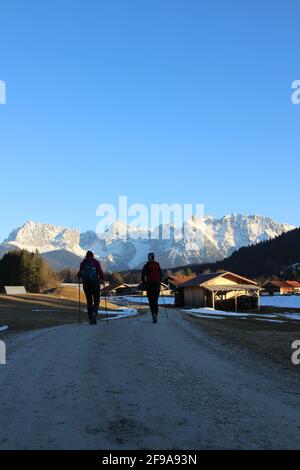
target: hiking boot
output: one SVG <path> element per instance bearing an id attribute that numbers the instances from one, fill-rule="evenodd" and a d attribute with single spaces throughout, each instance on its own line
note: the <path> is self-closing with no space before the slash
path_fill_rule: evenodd
<path id="1" fill-rule="evenodd" d="M 153 324 L 156 324 L 157 322 L 157 317 L 155 316 L 153 316 Z"/>
<path id="2" fill-rule="evenodd" d="M 97 323 L 97 318 L 95 314 L 92 314 L 90 318 L 90 324 L 92 325 L 96 325 Z"/>

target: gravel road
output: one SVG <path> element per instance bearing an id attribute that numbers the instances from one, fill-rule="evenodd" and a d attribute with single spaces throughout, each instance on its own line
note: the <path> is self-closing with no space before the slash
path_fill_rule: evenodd
<path id="1" fill-rule="evenodd" d="M 72 325 L 36 331 L 8 338 L 7 364 L 0 367 L 1 410 L 0 449 L 235 449 L 277 449 L 300 448 L 300 383 L 281 376 L 272 364 L 262 364 L 250 355 L 240 357 L 236 350 L 212 337 L 201 328 L 201 321 L 197 326 L 184 314 L 172 309 L 168 321 L 162 311 L 158 325 L 152 325 L 149 316 L 112 321 L 107 324 L 102 322 L 96 326 Z"/>

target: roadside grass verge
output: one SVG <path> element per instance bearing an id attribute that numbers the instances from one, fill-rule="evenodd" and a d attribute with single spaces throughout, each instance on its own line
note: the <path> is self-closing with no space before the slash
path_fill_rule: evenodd
<path id="1" fill-rule="evenodd" d="M 245 318 L 235 317 L 214 318 L 192 317 L 186 313 L 182 313 L 188 321 L 219 341 L 231 347 L 234 355 L 242 361 L 243 356 L 255 356 L 258 362 L 267 360 L 276 366 L 280 367 L 280 373 L 287 373 L 291 376 L 299 376 L 300 366 L 297 367 L 291 363 L 291 356 L 293 352 L 292 343 L 296 340 L 300 340 L 300 321 L 294 321 L 290 319 L 286 319 L 283 323 L 271 322 L 259 320 L 259 311 L 256 317 Z M 276 318 L 284 320 L 284 313 L 299 313 L 299 309 L 273 308 L 263 308 L 263 314 L 271 314 L 276 313 Z"/>

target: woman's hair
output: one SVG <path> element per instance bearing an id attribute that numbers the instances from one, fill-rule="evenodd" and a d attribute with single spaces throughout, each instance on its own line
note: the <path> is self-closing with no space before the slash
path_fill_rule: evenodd
<path id="1" fill-rule="evenodd" d="M 91 251 L 87 251 L 86 256 L 86 258 L 93 258 L 94 256 L 93 252 Z"/>

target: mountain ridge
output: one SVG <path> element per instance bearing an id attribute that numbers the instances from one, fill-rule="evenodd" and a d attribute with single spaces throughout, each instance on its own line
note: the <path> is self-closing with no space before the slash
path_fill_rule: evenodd
<path id="1" fill-rule="evenodd" d="M 223 270 L 231 271 L 244 276 L 255 279 L 265 278 L 300 280 L 300 228 L 296 228 L 290 231 L 285 232 L 272 239 L 266 240 L 257 244 L 243 247 L 237 250 L 229 257 L 217 262 L 204 264 L 193 265 L 178 267 L 175 269 L 184 271 L 188 270 L 197 273 L 218 271 Z"/>
<path id="2" fill-rule="evenodd" d="M 77 230 L 45 223 L 28 221 L 22 226 L 13 230 L 0 246 L 0 256 L 13 249 L 26 249 L 30 251 L 38 250 L 50 264 L 55 265 L 55 269 L 67 267 L 74 267 L 85 254 L 86 250 L 92 250 L 101 260 L 105 269 L 118 271 L 139 268 L 144 264 L 148 251 L 154 251 L 161 264 L 165 268 L 202 263 L 214 262 L 226 258 L 239 248 L 267 240 L 294 229 L 292 225 L 279 223 L 268 217 L 257 215 L 229 214 L 219 219 L 209 215 L 201 219 L 194 217 L 185 222 L 181 229 L 165 224 L 150 230 L 142 227 L 135 228 L 118 221 L 110 226 L 100 237 L 92 230 L 81 233 Z M 162 232 L 170 229 L 170 238 L 164 239 L 160 236 Z M 59 262 L 59 252 L 63 253 L 62 262 Z M 122 235 L 122 239 L 116 238 L 116 232 Z M 184 229 L 185 239 L 180 235 Z M 137 238 L 142 235 L 149 238 Z M 130 237 L 126 238 L 127 229 Z"/>

